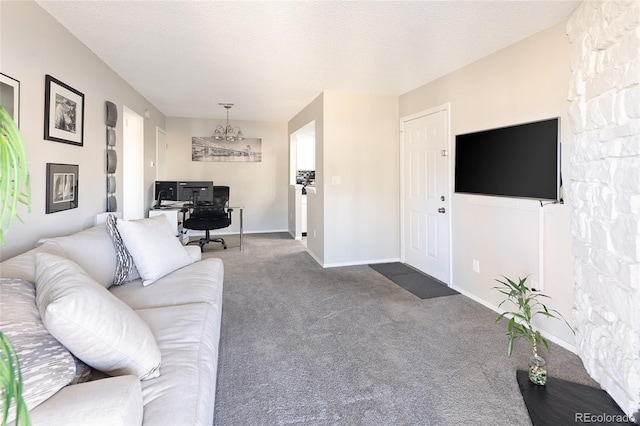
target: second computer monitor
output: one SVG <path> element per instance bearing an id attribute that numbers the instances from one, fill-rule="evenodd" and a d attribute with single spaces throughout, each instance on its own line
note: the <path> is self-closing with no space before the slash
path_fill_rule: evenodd
<path id="1" fill-rule="evenodd" d="M 178 181 L 178 200 L 195 204 L 199 202 L 206 202 L 213 203 L 214 193 L 213 181 Z"/>
<path id="2" fill-rule="evenodd" d="M 178 201 L 178 181 L 155 181 L 155 199 L 159 201 L 165 200 L 172 201 Z"/>

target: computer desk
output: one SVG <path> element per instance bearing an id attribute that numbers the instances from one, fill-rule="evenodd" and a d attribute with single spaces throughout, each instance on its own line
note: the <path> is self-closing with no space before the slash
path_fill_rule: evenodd
<path id="1" fill-rule="evenodd" d="M 172 228 L 172 230 L 176 236 L 180 237 L 182 243 L 185 244 L 189 239 L 184 238 L 185 234 L 182 224 L 182 218 L 180 214 L 186 206 L 174 204 L 156 209 L 158 208 L 152 208 L 149 212 L 149 217 L 153 217 L 161 215 L 164 215 L 167 219 Z M 243 224 L 244 206 L 234 206 L 229 208 L 232 212 L 238 209 L 240 224 L 239 222 L 240 251 L 244 253 L 243 232 Z"/>

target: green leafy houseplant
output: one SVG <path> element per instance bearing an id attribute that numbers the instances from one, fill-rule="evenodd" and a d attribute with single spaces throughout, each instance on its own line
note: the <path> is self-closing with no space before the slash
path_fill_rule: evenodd
<path id="1" fill-rule="evenodd" d="M 25 205 L 30 213 L 30 203 L 31 197 L 26 148 L 16 124 L 4 108 L 0 106 L 0 243 L 5 246 L 4 233 L 8 230 L 15 219 L 21 220 L 18 214 L 18 204 Z"/>
<path id="2" fill-rule="evenodd" d="M 504 280 L 495 279 L 503 286 L 493 287 L 506 296 L 498 307 L 502 307 L 507 302 L 511 302 L 517 309 L 513 311 L 507 311 L 499 315 L 495 322 L 496 324 L 506 317 L 510 318 L 507 326 L 508 348 L 508 356 L 512 355 L 515 339 L 524 338 L 529 342 L 533 355 L 530 361 L 529 377 L 532 382 L 542 385 L 546 384 L 546 369 L 544 359 L 538 355 L 537 345 L 540 341 L 550 353 L 548 342 L 533 326 L 532 321 L 537 315 L 549 318 L 561 319 L 571 328 L 569 324 L 557 310 L 549 309 L 538 299 L 550 297 L 539 292 L 532 291 L 526 284 L 527 277 L 519 278 L 517 282 L 503 276 Z"/>
<path id="3" fill-rule="evenodd" d="M 1 425 L 6 425 L 9 410 L 12 400 L 15 400 L 16 414 L 15 425 L 31 425 L 28 409 L 22 397 L 22 378 L 19 366 L 17 355 L 7 336 L 0 332 L 0 379 L 1 387 L 0 387 L 2 402 L 2 417 Z"/>
<path id="4" fill-rule="evenodd" d="M 30 212 L 30 185 L 25 145 L 16 124 L 4 108 L 0 105 L 0 244 L 5 245 L 4 234 L 16 218 L 20 220 L 17 210 L 19 204 L 25 205 Z M 29 413 L 22 396 L 22 378 L 17 355 L 7 336 L 0 332 L 0 397 L 3 402 L 1 424 L 5 426 L 8 416 L 11 401 L 15 399 L 16 413 L 15 425 L 31 425 Z"/>

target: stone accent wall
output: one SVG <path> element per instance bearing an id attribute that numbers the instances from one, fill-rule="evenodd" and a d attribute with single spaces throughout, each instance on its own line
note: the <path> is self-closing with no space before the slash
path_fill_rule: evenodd
<path id="1" fill-rule="evenodd" d="M 575 298 L 574 319 L 577 351 L 590 375 L 605 388 L 626 413 L 640 420 L 640 0 L 603 0 L 583 2 L 568 20 L 567 31 L 571 45 L 571 77 L 569 87 L 569 117 L 574 136 L 573 149 L 570 160 L 571 171 L 568 186 L 570 201 L 574 208 L 572 222 L 575 262 Z"/>

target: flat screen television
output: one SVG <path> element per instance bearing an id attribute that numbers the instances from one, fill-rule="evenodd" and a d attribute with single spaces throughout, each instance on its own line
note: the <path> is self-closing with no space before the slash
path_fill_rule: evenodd
<path id="1" fill-rule="evenodd" d="M 156 202 L 155 208 L 160 208 L 163 200 L 172 201 L 178 201 L 178 181 L 155 181 L 155 187 L 154 194 Z"/>
<path id="2" fill-rule="evenodd" d="M 178 201 L 183 201 L 195 204 L 199 202 L 204 202 L 213 203 L 214 197 L 214 186 L 212 181 L 178 181 Z"/>
<path id="3" fill-rule="evenodd" d="M 455 192 L 460 193 L 561 201 L 560 189 L 561 183 L 560 158 L 560 122 L 558 117 L 544 120 L 464 134 L 456 135 L 455 158 Z"/>

